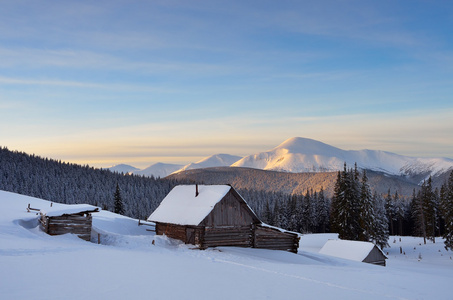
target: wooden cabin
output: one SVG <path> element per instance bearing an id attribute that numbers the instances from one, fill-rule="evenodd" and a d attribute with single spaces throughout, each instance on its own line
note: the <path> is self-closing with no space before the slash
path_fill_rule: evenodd
<path id="1" fill-rule="evenodd" d="M 69 233 L 75 234 L 80 238 L 89 241 L 91 240 L 92 220 L 92 213 L 100 211 L 100 208 L 94 206 L 81 204 L 82 205 L 67 205 L 62 208 L 61 206 L 40 211 L 40 224 L 43 231 L 50 235 L 59 235 Z"/>
<path id="2" fill-rule="evenodd" d="M 174 188 L 165 198 L 157 209 L 151 215 L 147 220 L 156 223 L 156 234 L 178 239 L 188 244 L 198 245 L 200 249 L 219 246 L 230 246 L 249 247 L 290 251 L 296 253 L 298 248 L 299 235 L 263 224 L 239 194 L 230 185 L 181 185 Z"/>
<path id="3" fill-rule="evenodd" d="M 385 255 L 376 245 L 370 242 L 359 241 L 343 240 L 328 240 L 324 246 L 320 249 L 319 253 L 337 257 L 351 260 L 373 264 L 378 265 L 385 266 L 387 257 Z"/>

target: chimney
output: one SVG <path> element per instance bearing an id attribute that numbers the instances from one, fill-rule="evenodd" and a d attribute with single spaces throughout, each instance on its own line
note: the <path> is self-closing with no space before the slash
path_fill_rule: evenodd
<path id="1" fill-rule="evenodd" d="M 198 184 L 196 184 L 195 198 L 196 197 L 199 195 L 198 187 Z"/>

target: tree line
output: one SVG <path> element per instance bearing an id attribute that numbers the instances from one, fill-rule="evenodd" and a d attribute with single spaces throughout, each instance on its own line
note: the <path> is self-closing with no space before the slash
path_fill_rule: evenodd
<path id="1" fill-rule="evenodd" d="M 345 164 L 344 170 L 338 172 L 332 199 L 326 197 L 323 189 L 316 191 L 309 189 L 303 194 L 292 194 L 276 191 L 268 191 L 243 188 L 237 190 L 261 220 L 267 224 L 302 233 L 318 233 L 335 232 L 340 234 L 340 238 L 371 241 L 382 247 L 386 245 L 389 235 L 409 235 L 422 236 L 434 242 L 436 236 L 444 236 L 446 247 L 453 250 L 453 172 L 440 190 L 433 189 L 430 178 L 425 181 L 418 191 L 414 190 L 412 198 L 400 197 L 397 192 L 383 195 L 372 192 L 369 186 L 366 171 L 359 172 L 356 167 L 349 170 Z M 0 189 L 61 203 L 71 204 L 84 203 L 95 205 L 107 210 L 116 211 L 133 218 L 146 219 L 156 208 L 173 187 L 179 184 L 192 184 L 186 180 L 166 179 L 114 173 L 108 170 L 72 164 L 15 151 L 11 151 L 4 147 L 0 151 Z M 117 202 L 121 192 L 121 203 Z"/>

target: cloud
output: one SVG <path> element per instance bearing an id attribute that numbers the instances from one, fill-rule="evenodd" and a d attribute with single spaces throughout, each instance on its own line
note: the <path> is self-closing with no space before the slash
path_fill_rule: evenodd
<path id="1" fill-rule="evenodd" d="M 188 163 L 216 153 L 226 153 L 243 156 L 271 149 L 290 137 L 298 136 L 312 138 L 346 150 L 372 149 L 389 151 L 412 156 L 436 156 L 453 157 L 453 143 L 450 138 L 453 131 L 453 125 L 450 120 L 453 110 L 448 109 L 429 112 L 415 111 L 400 113 L 362 114 L 276 118 L 267 118 L 261 115 L 241 115 L 206 118 L 202 120 L 171 121 L 155 123 L 150 122 L 137 125 L 123 126 L 108 128 L 88 128 L 70 132 L 54 132 L 53 135 L 31 136 L 25 141 L 23 137 L 9 144 L 24 147 L 19 149 L 25 151 L 29 149 L 36 153 L 54 158 L 64 158 L 70 161 L 84 162 L 90 164 L 95 164 L 102 161 L 103 166 L 132 162 L 140 162 L 139 167 L 145 167 L 154 162 Z"/>

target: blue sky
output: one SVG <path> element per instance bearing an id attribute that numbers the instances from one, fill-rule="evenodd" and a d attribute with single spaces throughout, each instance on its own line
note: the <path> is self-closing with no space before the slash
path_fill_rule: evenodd
<path id="1" fill-rule="evenodd" d="M 77 163 L 103 167 L 125 162 L 143 168 L 155 162 L 188 163 L 216 153 L 244 155 L 267 150 L 294 136 L 313 138 L 343 149 L 373 149 L 390 151 L 405 155 L 431 157 L 453 157 L 453 2 L 447 1 L 104 1 L 17 1 L 3 1 L 0 15 L 0 145 L 12 149 Z"/>

